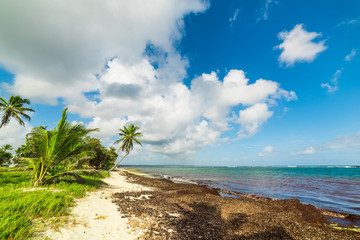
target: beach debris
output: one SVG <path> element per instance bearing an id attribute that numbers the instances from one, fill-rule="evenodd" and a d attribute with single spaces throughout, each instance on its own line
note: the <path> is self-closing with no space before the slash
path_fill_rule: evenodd
<path id="1" fill-rule="evenodd" d="M 220 196 L 218 190 L 201 185 L 175 183 L 169 180 L 150 178 L 129 173 L 126 180 L 154 189 L 154 191 L 142 191 L 117 193 L 113 195 L 113 202 L 116 203 L 121 214 L 130 219 L 129 225 L 133 230 L 140 229 L 144 233 L 138 239 L 177 239 L 181 240 L 194 239 L 291 239 L 295 240 L 306 239 L 336 239 L 347 240 L 360 239 L 357 231 L 344 231 L 323 225 L 328 222 L 320 210 L 311 205 L 302 204 L 298 199 L 274 200 L 249 196 L 238 198 Z M 144 198 L 144 194 L 150 197 Z"/>
<path id="2" fill-rule="evenodd" d="M 360 228 L 356 226 L 352 225 L 351 225 L 344 227 L 341 226 L 337 223 L 331 222 L 333 223 L 327 224 L 324 225 L 334 229 L 340 230 L 344 230 L 358 232 L 360 233 Z"/>
<path id="3" fill-rule="evenodd" d="M 104 215 L 100 215 L 96 217 L 95 216 L 94 220 L 98 220 L 105 219 L 108 217 Z M 97 214 L 96 213 L 96 215 L 97 215 Z"/>

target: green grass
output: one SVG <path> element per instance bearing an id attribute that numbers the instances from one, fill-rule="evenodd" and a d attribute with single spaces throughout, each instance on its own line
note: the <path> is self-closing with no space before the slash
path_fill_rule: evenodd
<path id="1" fill-rule="evenodd" d="M 86 182 L 82 183 L 65 179 L 55 184 L 49 184 L 37 189 L 32 189 L 31 176 L 31 172 L 25 171 L 19 172 L 13 171 L 11 172 L 0 172 L 0 239 L 27 239 L 33 236 L 34 232 L 40 227 L 49 224 L 54 221 L 54 217 L 60 218 L 68 215 L 69 208 L 73 203 L 73 199 L 83 197 L 87 191 L 93 190 L 102 184 L 101 177 L 105 177 L 109 175 L 102 171 L 101 176 L 82 176 Z"/>
<path id="2" fill-rule="evenodd" d="M 0 171 L 5 170 L 9 169 L 6 167 L 1 167 L 0 165 Z"/>
<path id="3" fill-rule="evenodd" d="M 24 167 L 0 167 L 0 172 L 7 171 L 23 171 L 28 169 L 30 168 Z"/>

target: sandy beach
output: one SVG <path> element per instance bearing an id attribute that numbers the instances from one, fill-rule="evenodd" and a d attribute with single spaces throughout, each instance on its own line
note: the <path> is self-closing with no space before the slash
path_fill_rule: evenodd
<path id="1" fill-rule="evenodd" d="M 77 223 L 67 225 L 57 231 L 47 231 L 45 235 L 51 239 L 360 239 L 360 233 L 347 230 L 335 229 L 331 227 L 320 210 L 311 205 L 305 205 L 296 200 L 273 200 L 264 198 L 242 197 L 238 198 L 222 197 L 217 189 L 193 184 L 181 184 L 162 179 L 151 178 L 123 170 L 118 170 L 111 173 L 111 177 L 104 180 L 108 184 L 96 192 L 92 192 L 86 197 L 78 201 L 72 211 L 71 220 Z"/>
<path id="2" fill-rule="evenodd" d="M 149 191 L 152 189 L 151 188 L 128 182 L 120 170 L 111 172 L 111 176 L 103 180 L 106 184 L 98 190 L 90 193 L 84 198 L 77 201 L 75 207 L 72 208 L 71 213 L 72 215 L 69 220 L 70 224 L 64 226 L 56 230 L 47 230 L 41 238 L 46 237 L 52 239 L 86 239 L 90 240 L 107 239 L 135 239 L 142 235 L 142 229 L 132 229 L 129 225 L 130 219 L 124 217 L 118 210 L 116 205 L 112 201 L 112 195 L 116 193 L 126 192 Z"/>

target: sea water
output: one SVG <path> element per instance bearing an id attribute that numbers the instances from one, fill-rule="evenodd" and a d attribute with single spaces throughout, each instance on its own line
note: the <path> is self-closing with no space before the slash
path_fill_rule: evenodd
<path id="1" fill-rule="evenodd" d="M 302 203 L 311 204 L 322 209 L 344 213 L 360 215 L 360 167 L 352 166 L 297 166 L 275 167 L 200 167 L 178 166 L 125 166 L 125 168 L 135 168 L 140 171 L 169 178 L 186 181 L 190 181 L 230 191 L 249 194 L 253 194 L 261 196 L 279 199 L 287 199 L 298 198 Z"/>

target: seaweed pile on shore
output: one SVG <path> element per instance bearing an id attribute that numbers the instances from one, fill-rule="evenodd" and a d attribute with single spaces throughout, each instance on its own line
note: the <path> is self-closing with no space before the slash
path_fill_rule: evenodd
<path id="1" fill-rule="evenodd" d="M 157 189 L 153 191 L 149 191 L 117 193 L 113 195 L 113 202 L 117 204 L 119 210 L 124 216 L 131 219 L 129 223 L 133 228 L 140 228 L 144 230 L 144 234 L 140 239 L 360 239 L 360 233 L 331 228 L 327 223 L 326 218 L 322 215 L 320 210 L 311 205 L 301 204 L 298 199 L 285 200 L 253 199 L 244 197 L 240 198 L 221 197 L 218 191 L 209 187 L 191 184 L 183 184 L 175 183 L 165 179 L 155 179 L 132 174 L 124 171 L 128 181 Z"/>

